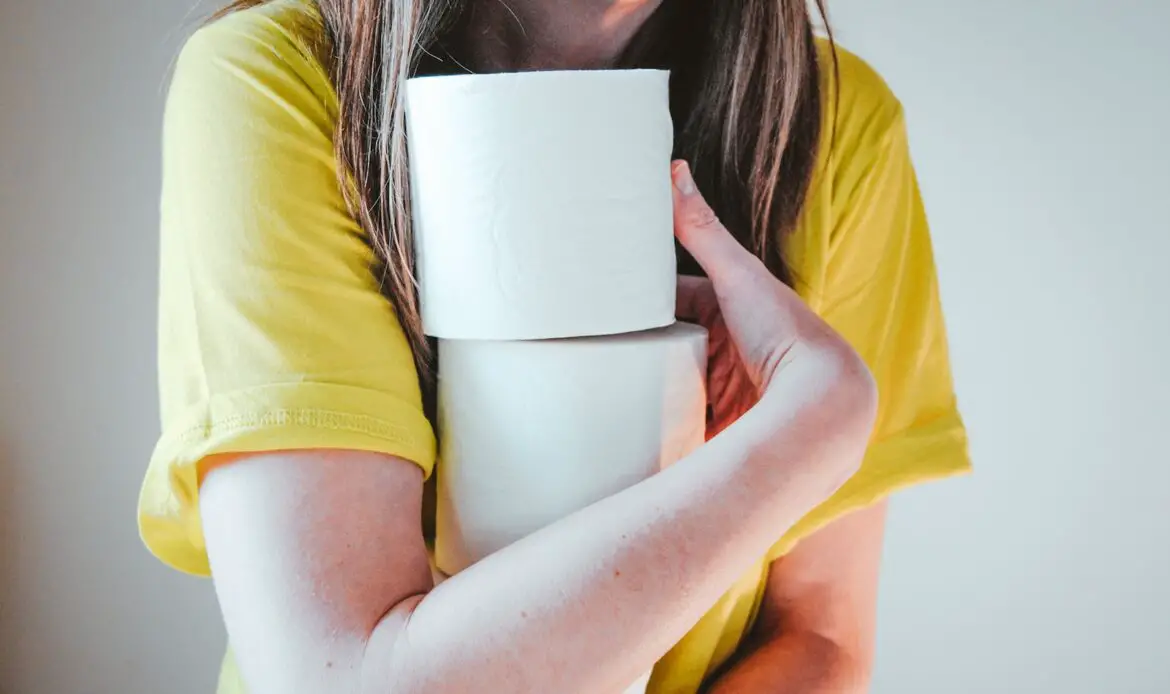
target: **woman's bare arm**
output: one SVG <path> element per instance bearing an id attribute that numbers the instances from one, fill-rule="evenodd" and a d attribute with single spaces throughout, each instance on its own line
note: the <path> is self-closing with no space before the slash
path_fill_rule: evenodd
<path id="1" fill-rule="evenodd" d="M 743 653 L 708 690 L 709 694 L 861 694 L 868 691 L 874 655 L 878 585 L 887 503 L 883 502 L 836 520 L 801 542 L 790 554 L 772 563 L 759 617 Z"/>
<path id="2" fill-rule="evenodd" d="M 724 312 L 744 359 L 753 365 L 763 393 L 759 404 L 708 444 L 658 475 L 568 517 L 491 556 L 433 589 L 420 529 L 421 473 L 408 462 L 367 453 L 332 451 L 259 454 L 213 466 L 202 487 L 201 502 L 208 551 L 229 635 L 244 677 L 254 694 L 425 692 L 602 692 L 619 690 L 647 670 L 786 529 L 835 490 L 856 470 L 872 424 L 875 397 L 871 378 L 855 354 L 732 240 L 693 191 L 676 195 L 679 238 L 704 265 L 724 305 Z"/>
<path id="3" fill-rule="evenodd" d="M 771 421 L 755 411 L 740 421 L 743 425 L 650 480 L 592 506 L 484 560 L 431 591 L 430 574 L 419 525 L 422 476 L 414 464 L 358 452 L 304 452 L 258 455 L 211 471 L 202 489 L 204 522 L 216 585 L 236 656 L 254 694 L 273 692 L 614 692 L 635 679 L 676 642 L 732 582 L 776 540 L 777 528 L 788 527 L 825 497 L 849 472 L 845 463 L 837 475 L 818 474 L 768 456 Z"/>

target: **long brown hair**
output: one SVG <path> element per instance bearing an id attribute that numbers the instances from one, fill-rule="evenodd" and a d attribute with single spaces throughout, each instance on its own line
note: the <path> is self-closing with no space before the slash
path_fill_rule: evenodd
<path id="1" fill-rule="evenodd" d="M 698 184 L 725 225 L 781 279 L 791 284 L 793 279 L 780 254 L 778 239 L 797 223 L 815 169 L 822 125 L 822 90 L 813 21 L 805 0 L 665 0 L 637 34 L 616 67 L 657 67 L 671 70 L 671 110 L 676 126 L 674 155 L 691 162 Z M 341 184 L 353 213 L 368 234 L 379 259 L 383 290 L 393 305 L 412 349 L 425 391 L 429 391 L 433 376 L 432 347 L 423 333 L 414 266 L 403 83 L 413 75 L 461 71 L 451 37 L 471 0 L 315 0 L 324 22 L 332 58 L 329 67 L 340 102 L 335 144 Z M 267 0 L 236 0 L 215 16 L 262 4 Z M 680 271 L 695 273 L 698 267 L 680 248 Z M 828 27 L 824 0 L 817 0 L 817 9 Z"/>

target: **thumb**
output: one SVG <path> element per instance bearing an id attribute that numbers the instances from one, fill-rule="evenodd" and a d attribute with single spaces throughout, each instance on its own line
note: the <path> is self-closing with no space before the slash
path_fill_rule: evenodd
<path id="1" fill-rule="evenodd" d="M 739 244 L 723 225 L 698 190 L 688 164 L 680 160 L 673 163 L 671 169 L 674 197 L 674 221 L 675 235 L 686 250 L 695 258 L 709 278 L 716 284 L 735 275 L 740 275 L 759 263 L 757 259 Z"/>

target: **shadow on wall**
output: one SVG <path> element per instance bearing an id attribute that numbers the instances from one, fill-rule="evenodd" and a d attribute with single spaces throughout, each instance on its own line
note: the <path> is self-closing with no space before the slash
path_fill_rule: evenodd
<path id="1" fill-rule="evenodd" d="M 6 674 L 13 671 L 15 663 L 8 660 L 15 657 L 16 649 L 16 629 L 4 628 L 13 618 L 12 597 L 15 591 L 18 532 L 15 501 L 16 491 L 16 472 L 13 451 L 6 436 L 0 433 L 0 694 L 7 694 Z"/>

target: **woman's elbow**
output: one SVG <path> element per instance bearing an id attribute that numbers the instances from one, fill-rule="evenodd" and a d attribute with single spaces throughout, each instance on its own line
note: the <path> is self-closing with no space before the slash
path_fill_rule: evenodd
<path id="1" fill-rule="evenodd" d="M 836 645 L 825 667 L 825 686 L 821 690 L 827 694 L 867 694 L 871 687 L 873 667 L 873 658 L 871 653 L 860 652 Z"/>
<path id="2" fill-rule="evenodd" d="M 871 651 L 857 647 L 851 647 L 819 634 L 807 633 L 799 637 L 802 643 L 800 650 L 807 668 L 807 676 L 810 682 L 809 690 L 822 694 L 865 694 L 869 691 L 872 679 L 873 655 Z"/>

